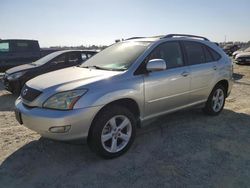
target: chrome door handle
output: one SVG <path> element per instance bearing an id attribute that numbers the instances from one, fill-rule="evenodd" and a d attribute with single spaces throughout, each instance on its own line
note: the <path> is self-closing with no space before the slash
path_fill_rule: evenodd
<path id="1" fill-rule="evenodd" d="M 185 71 L 180 74 L 184 77 L 185 77 L 189 75 L 189 74 L 190 73 Z"/>

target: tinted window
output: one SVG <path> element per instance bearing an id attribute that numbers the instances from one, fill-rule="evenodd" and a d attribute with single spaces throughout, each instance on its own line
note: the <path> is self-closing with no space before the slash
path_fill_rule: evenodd
<path id="1" fill-rule="evenodd" d="M 17 42 L 16 45 L 16 51 L 20 52 L 29 51 L 29 44 L 26 42 Z"/>
<path id="2" fill-rule="evenodd" d="M 84 61 L 88 58 L 86 54 L 84 53 L 82 53 L 81 56 L 82 60 Z"/>
<path id="3" fill-rule="evenodd" d="M 69 53 L 68 58 L 68 62 L 71 63 L 75 63 L 80 61 L 79 55 L 75 53 Z"/>
<path id="4" fill-rule="evenodd" d="M 213 57 L 215 61 L 218 61 L 221 57 L 219 54 L 210 48 L 208 48 Z"/>
<path id="5" fill-rule="evenodd" d="M 183 58 L 182 60 L 182 55 L 180 46 L 178 42 L 168 42 L 163 44 L 162 44 L 159 46 L 149 55 L 148 60 L 148 61 L 154 59 L 161 59 L 165 60 L 166 63 L 167 61 L 167 67 L 168 69 L 171 68 L 179 67 L 184 65 Z"/>
<path id="6" fill-rule="evenodd" d="M 204 48 L 204 51 L 206 62 L 213 62 L 214 60 L 210 52 L 207 47 L 204 46 L 203 50 Z"/>
<path id="7" fill-rule="evenodd" d="M 57 64 L 65 63 L 65 55 L 61 55 L 57 57 L 52 61 L 52 63 Z"/>
<path id="8" fill-rule="evenodd" d="M 94 54 L 87 54 L 88 58 L 92 57 Z"/>
<path id="9" fill-rule="evenodd" d="M 184 44 L 184 48 L 185 48 L 189 64 L 192 65 L 199 64 L 207 62 L 206 61 L 205 55 L 203 51 L 203 46 L 201 44 L 194 42 L 185 42 Z"/>
<path id="10" fill-rule="evenodd" d="M 0 52 L 9 52 L 9 42 L 1 42 L 0 45 Z"/>

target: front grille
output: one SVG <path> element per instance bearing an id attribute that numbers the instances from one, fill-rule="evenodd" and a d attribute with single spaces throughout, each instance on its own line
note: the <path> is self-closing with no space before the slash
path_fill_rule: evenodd
<path id="1" fill-rule="evenodd" d="M 250 61 L 250 57 L 241 57 L 237 59 L 239 62 L 249 62 Z"/>
<path id="2" fill-rule="evenodd" d="M 21 93 L 21 97 L 26 100 L 30 102 L 31 102 L 37 98 L 42 92 L 35 89 L 31 88 L 26 85 L 25 85 L 22 90 Z"/>

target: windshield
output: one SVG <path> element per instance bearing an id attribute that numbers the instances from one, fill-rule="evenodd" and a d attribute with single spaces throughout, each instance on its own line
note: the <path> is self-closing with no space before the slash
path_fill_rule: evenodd
<path id="1" fill-rule="evenodd" d="M 93 67 L 99 69 L 101 69 L 119 71 L 127 70 L 130 66 L 146 49 L 149 46 L 150 42 L 142 42 L 128 41 L 126 42 L 116 43 L 100 52 L 82 64 L 81 67 Z"/>
<path id="2" fill-rule="evenodd" d="M 51 54 L 45 56 L 38 60 L 34 62 L 31 63 L 37 65 L 42 65 L 53 59 L 59 55 L 60 55 L 64 52 L 60 51 L 56 51 L 58 52 L 49 53 Z"/>

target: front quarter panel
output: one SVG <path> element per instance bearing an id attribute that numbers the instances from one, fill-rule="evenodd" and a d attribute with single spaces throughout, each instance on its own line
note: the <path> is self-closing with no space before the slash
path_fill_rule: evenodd
<path id="1" fill-rule="evenodd" d="M 128 98 L 134 100 L 138 105 L 141 113 L 143 113 L 144 103 L 143 81 L 143 77 L 141 76 L 133 76 L 133 77 L 115 80 L 106 80 L 92 86 L 89 86 L 88 91 L 87 93 L 80 98 L 77 102 L 74 107 L 75 109 L 79 108 L 83 108 L 97 106 L 103 106 L 117 100 L 122 99 Z"/>

